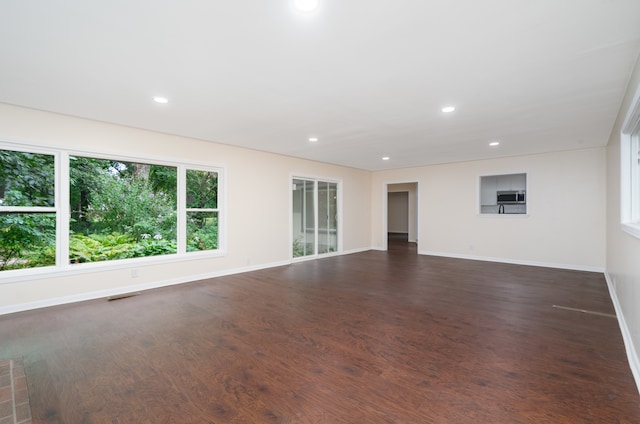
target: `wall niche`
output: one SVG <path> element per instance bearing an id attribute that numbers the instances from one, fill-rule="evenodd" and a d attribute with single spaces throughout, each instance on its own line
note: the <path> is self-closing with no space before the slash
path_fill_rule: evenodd
<path id="1" fill-rule="evenodd" d="M 522 215 L 527 213 L 527 173 L 516 173 L 513 174 L 489 175 L 480 177 L 480 214 L 518 214 Z"/>

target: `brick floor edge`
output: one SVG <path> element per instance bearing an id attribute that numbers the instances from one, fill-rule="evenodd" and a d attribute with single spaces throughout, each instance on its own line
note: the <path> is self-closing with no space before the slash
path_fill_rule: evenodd
<path id="1" fill-rule="evenodd" d="M 0 424 L 32 424 L 32 420 L 24 366 L 21 358 L 15 359 L 0 359 Z"/>

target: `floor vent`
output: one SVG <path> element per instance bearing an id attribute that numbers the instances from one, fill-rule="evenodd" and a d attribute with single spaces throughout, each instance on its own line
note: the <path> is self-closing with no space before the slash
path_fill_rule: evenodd
<path id="1" fill-rule="evenodd" d="M 119 300 L 131 297 L 140 295 L 142 293 L 138 292 L 131 292 L 133 293 L 128 293 L 117 295 L 111 296 L 107 298 L 108 301 L 112 301 Z"/>
<path id="2" fill-rule="evenodd" d="M 581 309 L 569 307 L 556 305 L 552 305 L 554 308 L 571 311 L 583 313 L 587 314 L 600 316 L 612 318 L 616 318 L 618 317 L 614 314 L 605 313 L 594 311 L 592 311 Z"/>

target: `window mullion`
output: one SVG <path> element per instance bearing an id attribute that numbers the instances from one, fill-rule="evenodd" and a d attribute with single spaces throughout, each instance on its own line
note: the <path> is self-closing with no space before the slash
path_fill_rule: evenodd
<path id="1" fill-rule="evenodd" d="M 637 223 L 640 217 L 639 206 L 640 206 L 639 191 L 639 178 L 640 176 L 638 158 L 638 134 L 635 133 L 630 136 L 629 151 L 629 161 L 628 159 L 629 171 L 628 179 L 629 185 L 629 209 L 628 223 Z"/>
<path id="2" fill-rule="evenodd" d="M 185 208 L 185 211 L 188 212 L 218 212 L 221 210 L 217 208 Z"/>
<path id="3" fill-rule="evenodd" d="M 180 255 L 186 252 L 186 246 L 187 234 L 186 236 L 187 227 L 186 223 L 187 217 L 186 198 L 187 200 L 186 192 L 187 188 L 186 179 L 186 166 L 179 166 L 177 172 L 177 221 L 177 250 Z"/>
<path id="4" fill-rule="evenodd" d="M 57 213 L 58 209 L 56 206 L 52 207 L 24 206 L 3 206 L 0 212 L 7 213 Z M 56 201 L 57 203 L 57 196 Z"/>
<path id="5" fill-rule="evenodd" d="M 314 221 L 315 225 L 314 232 L 314 237 L 315 247 L 314 249 L 315 255 L 319 255 L 319 195 L 319 184 L 317 180 L 314 180 L 313 185 L 314 183 Z"/>
<path id="6" fill-rule="evenodd" d="M 69 156 L 67 152 L 62 152 L 57 155 L 55 171 L 55 185 L 56 229 L 56 264 L 58 267 L 65 268 L 69 266 L 70 215 L 70 175 Z"/>

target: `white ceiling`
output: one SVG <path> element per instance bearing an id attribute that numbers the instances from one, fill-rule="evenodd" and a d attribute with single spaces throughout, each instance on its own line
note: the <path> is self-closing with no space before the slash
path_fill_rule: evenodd
<path id="1" fill-rule="evenodd" d="M 0 102 L 359 168 L 377 170 L 495 157 L 602 146 L 607 143 L 632 69 L 640 53 L 640 0 L 323 0 L 315 14 L 295 13 L 289 0 L 1 0 L 0 5 Z M 151 101 L 159 94 L 171 101 L 163 106 Z M 458 109 L 449 115 L 441 112 L 443 105 L 455 105 Z M 497 149 L 487 146 L 490 140 L 502 141 Z M 317 135 L 319 142 L 312 144 L 306 139 Z"/>

